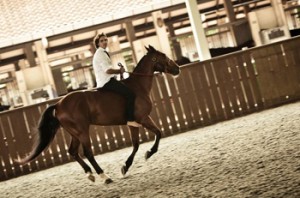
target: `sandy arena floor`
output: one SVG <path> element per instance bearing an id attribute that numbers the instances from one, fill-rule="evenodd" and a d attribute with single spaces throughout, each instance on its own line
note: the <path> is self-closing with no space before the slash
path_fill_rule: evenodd
<path id="1" fill-rule="evenodd" d="M 75 162 L 43 171 L 9 180 L 0 183 L 0 197 L 4 198 L 25 197 L 38 198 L 61 197 L 84 198 L 105 197 L 180 197 L 209 197 L 232 198 L 257 197 L 262 198 L 269 197 L 300 198 L 300 102 L 297 102 L 232 120 L 162 139 L 158 152 L 147 161 L 144 160 L 144 153 L 152 146 L 152 142 L 141 145 L 133 165 L 125 178 L 121 174 L 120 168 L 130 153 L 132 148 L 128 148 L 97 156 L 96 159 L 100 165 L 115 182 L 108 185 L 103 184 L 99 177 L 94 184 L 88 180 L 79 165 Z"/>

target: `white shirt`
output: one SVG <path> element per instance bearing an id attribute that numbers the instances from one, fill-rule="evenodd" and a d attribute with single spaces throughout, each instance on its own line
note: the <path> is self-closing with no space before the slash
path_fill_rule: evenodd
<path id="1" fill-rule="evenodd" d="M 105 72 L 109 69 L 118 69 L 113 67 L 111 60 L 105 52 L 105 49 L 99 47 L 96 51 L 93 57 L 93 67 L 96 79 L 97 87 L 98 88 L 102 87 L 113 77 L 115 77 L 115 74 L 108 74 Z"/>

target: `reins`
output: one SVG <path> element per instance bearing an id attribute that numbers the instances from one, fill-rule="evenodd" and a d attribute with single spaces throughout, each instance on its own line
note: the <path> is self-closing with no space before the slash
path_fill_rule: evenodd
<path id="1" fill-rule="evenodd" d="M 127 73 L 131 75 L 141 76 L 152 77 L 155 75 L 153 74 L 147 74 L 134 72 L 130 72 L 124 71 Z"/>

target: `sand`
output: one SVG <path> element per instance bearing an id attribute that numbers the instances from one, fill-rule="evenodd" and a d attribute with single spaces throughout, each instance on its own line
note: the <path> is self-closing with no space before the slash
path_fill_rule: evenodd
<path id="1" fill-rule="evenodd" d="M 294 103 L 242 117 L 201 128 L 162 139 L 158 153 L 152 156 L 149 160 L 145 161 L 144 154 L 152 146 L 153 142 L 145 143 L 141 145 L 134 162 L 126 177 L 123 177 L 120 170 L 122 165 L 131 152 L 132 147 L 96 156 L 96 160 L 105 171 L 115 182 L 107 185 L 98 177 L 94 183 L 90 182 L 79 165 L 74 162 L 35 173 L 5 181 L 0 183 L 0 197 L 36 197 L 40 198 L 57 197 L 71 197 L 75 198 L 96 197 L 181 197 L 222 197 L 226 198 L 233 197 L 274 197 L 295 198 L 300 197 L 300 102 Z"/>

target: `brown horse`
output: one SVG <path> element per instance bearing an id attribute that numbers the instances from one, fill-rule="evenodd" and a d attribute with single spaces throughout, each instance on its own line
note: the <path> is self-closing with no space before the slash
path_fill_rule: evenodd
<path id="1" fill-rule="evenodd" d="M 91 168 L 85 163 L 78 153 L 80 143 L 83 147 L 84 155 L 106 184 L 112 181 L 104 172 L 97 163 L 94 158 L 91 148 L 91 143 L 89 135 L 89 125 L 100 125 L 104 126 L 115 125 L 126 125 L 125 114 L 125 99 L 120 95 L 104 90 L 95 91 L 79 91 L 68 94 L 55 104 L 48 107 L 44 112 L 39 122 L 38 129 L 38 137 L 29 156 L 16 161 L 21 164 L 27 163 L 33 160 L 38 156 L 47 148 L 52 141 L 60 125 L 70 134 L 72 138 L 69 150 L 70 155 L 79 163 L 87 174 L 90 180 L 95 181 Z M 178 65 L 164 54 L 149 46 L 147 49 L 147 54 L 141 59 L 129 78 L 122 81 L 136 93 L 135 107 L 135 118 L 141 125 L 155 134 L 155 140 L 154 144 L 150 150 L 146 152 L 145 158 L 147 159 L 157 152 L 159 143 L 161 136 L 161 131 L 149 116 L 152 108 L 152 103 L 150 97 L 150 92 L 155 71 L 169 73 L 177 76 L 180 72 Z M 135 127 L 129 127 L 133 146 L 133 150 L 121 170 L 124 176 L 132 164 L 135 155 L 139 147 L 139 129 Z"/>

